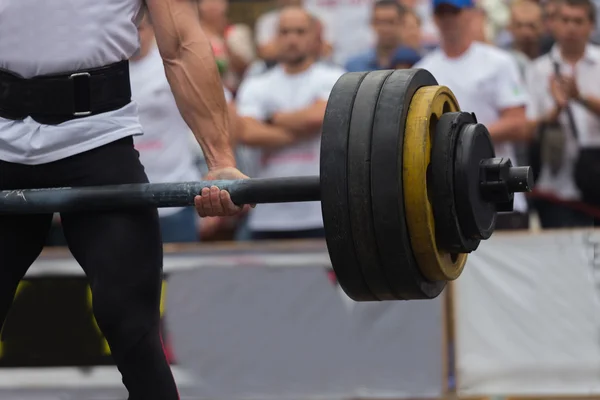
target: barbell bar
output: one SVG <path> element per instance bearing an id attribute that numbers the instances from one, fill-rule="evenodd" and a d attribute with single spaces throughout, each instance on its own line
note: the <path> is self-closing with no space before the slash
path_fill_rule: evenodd
<path id="1" fill-rule="evenodd" d="M 237 180 L 218 180 L 191 182 L 124 184 L 116 185 L 81 187 L 48 188 L 0 191 L 0 214 L 38 214 L 60 212 L 79 212 L 87 210 L 107 210 L 134 207 L 152 207 L 163 208 L 193 206 L 195 197 L 205 188 L 215 186 L 228 191 L 234 203 L 238 205 L 320 201 L 320 181 L 318 176 L 301 176 L 285 178 L 261 178 Z"/>
<path id="2" fill-rule="evenodd" d="M 340 285 L 347 295 L 357 301 L 429 299 L 438 296 L 449 281 L 457 278 L 464 268 L 468 254 L 493 232 L 497 212 L 512 210 L 513 193 L 530 191 L 533 177 L 528 167 L 514 167 L 508 159 L 496 158 L 490 136 L 485 127 L 477 122 L 475 116 L 461 111 L 450 89 L 440 85 L 428 71 L 415 69 L 346 73 L 334 85 L 327 104 L 321 139 L 320 176 L 303 176 L 279 178 L 169 183 L 151 183 L 82 187 L 26 189 L 0 191 L 0 214 L 29 214 L 96 211 L 141 207 L 190 207 L 203 188 L 215 186 L 228 192 L 237 205 L 320 201 L 330 259 Z M 449 134 L 453 140 L 444 140 Z"/>

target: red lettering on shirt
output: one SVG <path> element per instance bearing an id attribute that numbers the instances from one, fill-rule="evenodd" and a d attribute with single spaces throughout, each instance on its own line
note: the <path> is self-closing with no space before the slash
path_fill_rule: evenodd
<path id="1" fill-rule="evenodd" d="M 162 140 L 156 139 L 157 140 L 152 140 L 141 142 L 142 143 L 139 142 L 135 144 L 135 149 L 139 151 L 143 151 L 152 150 L 162 149 L 164 146 Z"/>
<path id="2" fill-rule="evenodd" d="M 306 152 L 304 153 L 288 154 L 278 155 L 266 154 L 262 156 L 261 161 L 262 165 L 271 164 L 277 164 L 299 162 L 317 162 L 317 157 L 314 153 L 310 152 Z"/>

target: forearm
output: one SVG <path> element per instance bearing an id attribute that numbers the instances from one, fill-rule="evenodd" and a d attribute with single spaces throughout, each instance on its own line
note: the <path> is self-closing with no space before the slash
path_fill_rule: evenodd
<path id="1" fill-rule="evenodd" d="M 277 57 L 277 47 L 275 42 L 271 41 L 263 45 L 259 45 L 258 48 L 258 54 L 261 59 L 270 61 L 271 60 L 275 60 Z"/>
<path id="2" fill-rule="evenodd" d="M 267 148 L 278 148 L 292 144 L 296 139 L 294 135 L 282 128 L 261 122 L 252 118 L 247 117 L 245 118 L 240 118 L 241 126 L 238 131 L 239 133 L 239 141 L 244 144 L 249 146 Z"/>
<path id="3" fill-rule="evenodd" d="M 163 57 L 166 75 L 171 85 L 174 96 L 182 116 L 196 137 L 205 155 L 207 164 L 210 169 L 235 166 L 235 160 L 229 135 L 229 121 L 227 105 L 224 95 L 222 82 L 218 73 L 217 66 L 209 42 L 203 33 L 199 30 L 199 35 L 182 43 L 175 57 L 171 58 Z"/>
<path id="4" fill-rule="evenodd" d="M 488 130 L 493 141 L 497 143 L 505 142 L 509 141 L 513 142 L 518 141 L 526 141 L 530 137 L 531 129 L 528 125 L 527 121 L 523 118 L 509 117 L 502 117 L 497 121 L 489 126 L 488 125 Z"/>
<path id="5" fill-rule="evenodd" d="M 317 132 L 321 129 L 325 112 L 326 104 L 324 103 L 318 103 L 298 111 L 290 112 L 285 112 L 275 113 L 272 118 L 273 125 L 301 134 L 313 134 Z"/>
<path id="6" fill-rule="evenodd" d="M 597 116 L 600 116 L 600 98 L 596 98 L 591 96 L 582 95 L 578 100 L 580 104 L 581 104 L 588 110 Z"/>

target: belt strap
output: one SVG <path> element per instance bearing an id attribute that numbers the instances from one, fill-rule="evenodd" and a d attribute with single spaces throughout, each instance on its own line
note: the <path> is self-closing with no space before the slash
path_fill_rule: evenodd
<path id="1" fill-rule="evenodd" d="M 0 69 L 0 117 L 15 120 L 21 120 L 29 116 L 41 124 L 56 124 L 71 120 L 118 109 L 131 102 L 131 92 L 128 61 L 122 61 L 104 67 L 67 73 L 37 76 L 29 79 L 24 78 L 12 72 Z"/>

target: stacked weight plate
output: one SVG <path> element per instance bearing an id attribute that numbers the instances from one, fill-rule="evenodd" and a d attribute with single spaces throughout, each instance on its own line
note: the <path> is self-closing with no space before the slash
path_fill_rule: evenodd
<path id="1" fill-rule="evenodd" d="M 324 222 L 331 261 L 341 286 L 350 297 L 358 301 L 429 299 L 439 295 L 448 281 L 457 278 L 464 267 L 467 257 L 465 253 L 452 254 L 439 249 L 436 242 L 435 224 L 429 189 L 432 140 L 437 121 L 446 113 L 459 111 L 459 105 L 449 89 L 438 85 L 433 76 L 425 70 L 399 70 L 345 74 L 334 87 L 330 97 L 324 121 L 321 154 L 321 196 Z"/>

